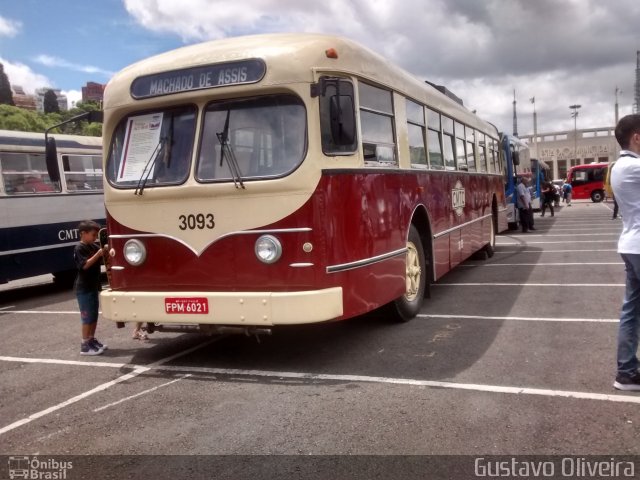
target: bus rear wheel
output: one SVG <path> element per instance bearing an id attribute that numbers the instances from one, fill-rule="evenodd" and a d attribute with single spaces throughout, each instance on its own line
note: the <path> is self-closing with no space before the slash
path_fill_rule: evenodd
<path id="1" fill-rule="evenodd" d="M 490 241 L 484 248 L 488 258 L 493 257 L 495 252 L 496 239 L 497 223 L 497 216 L 493 215 L 490 223 L 491 227 L 490 236 Z"/>
<path id="2" fill-rule="evenodd" d="M 425 254 L 420 236 L 415 226 L 411 225 L 407 242 L 406 265 L 406 290 L 404 295 L 400 297 L 390 304 L 390 312 L 395 322 L 406 322 L 412 319 L 420 312 L 424 299 L 428 272 L 426 268 Z"/>
<path id="3" fill-rule="evenodd" d="M 602 202 L 604 199 L 604 192 L 601 190 L 596 190 L 591 193 L 591 198 L 592 202 L 597 203 Z"/>

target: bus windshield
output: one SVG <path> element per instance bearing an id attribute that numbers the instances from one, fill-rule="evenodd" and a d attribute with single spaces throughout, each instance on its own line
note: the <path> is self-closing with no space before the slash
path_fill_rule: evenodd
<path id="1" fill-rule="evenodd" d="M 141 184 L 151 187 L 162 185 L 172 185 L 183 183 L 188 175 L 194 140 L 196 119 L 196 110 L 194 106 L 177 108 L 131 115 L 120 122 L 115 132 L 107 162 L 106 175 L 110 183 L 117 187 L 128 188 L 139 188 Z"/>
<path id="2" fill-rule="evenodd" d="M 237 175 L 240 181 L 255 178 L 282 176 L 294 170 L 302 161 L 306 148 L 306 118 L 304 105 L 301 100 L 291 95 L 275 95 L 263 97 L 212 103 L 205 110 L 203 134 L 197 169 L 197 179 L 204 182 L 215 181 L 233 181 Z M 230 162 L 229 155 L 234 155 Z"/>

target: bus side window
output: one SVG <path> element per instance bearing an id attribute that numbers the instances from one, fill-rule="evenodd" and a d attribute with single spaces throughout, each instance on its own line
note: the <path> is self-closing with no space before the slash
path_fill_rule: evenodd
<path id="1" fill-rule="evenodd" d="M 588 182 L 588 171 L 586 170 L 576 170 L 575 172 L 574 170 L 574 175 L 571 183 L 574 185 L 580 185 Z"/>
<path id="2" fill-rule="evenodd" d="M 484 134 L 476 132 L 477 137 L 478 151 L 478 161 L 479 159 L 478 170 L 481 172 L 487 172 L 487 166 L 486 162 L 487 158 L 487 147 L 486 138 Z"/>
<path id="3" fill-rule="evenodd" d="M 64 174 L 67 190 L 72 192 L 89 191 L 102 191 L 102 157 L 98 155 L 62 155 Z"/>
<path id="4" fill-rule="evenodd" d="M 443 137 L 443 146 L 445 165 L 446 170 L 456 170 L 455 155 L 454 123 L 452 119 L 442 115 L 441 119 L 442 123 Z"/>
<path id="5" fill-rule="evenodd" d="M 60 191 L 59 186 L 50 181 L 46 168 L 43 154 L 19 153 L 2 153 L 0 156 L 0 168 L 6 193 L 10 195 L 17 194 L 31 194 L 56 192 Z"/>
<path id="6" fill-rule="evenodd" d="M 427 165 L 427 156 L 425 146 L 426 137 L 425 134 L 425 120 L 424 107 L 421 105 L 406 98 L 407 123 L 410 158 L 410 163 L 412 167 L 420 167 L 425 168 Z"/>
<path id="7" fill-rule="evenodd" d="M 605 168 L 601 168 L 593 169 L 593 181 L 604 181 L 606 173 L 606 166 Z"/>
<path id="8" fill-rule="evenodd" d="M 365 162 L 392 164 L 397 164 L 396 151 L 392 93 L 386 90 L 363 83 L 359 83 L 360 118 L 364 156 Z"/>
<path id="9" fill-rule="evenodd" d="M 442 145 L 442 139 L 440 115 L 439 113 L 431 109 L 427 109 L 427 127 L 428 125 L 427 141 L 429 157 L 429 164 L 431 169 L 444 169 L 444 161 Z"/>

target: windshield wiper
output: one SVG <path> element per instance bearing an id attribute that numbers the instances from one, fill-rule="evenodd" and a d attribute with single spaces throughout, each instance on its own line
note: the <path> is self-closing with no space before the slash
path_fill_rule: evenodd
<path id="1" fill-rule="evenodd" d="M 245 189 L 237 159 L 228 138 L 230 113 L 230 109 L 228 109 L 226 117 L 223 132 L 215 133 L 218 139 L 221 147 L 220 156 L 220 167 L 224 159 L 226 159 L 230 170 L 235 187 Z"/>
<path id="2" fill-rule="evenodd" d="M 168 132 L 164 137 L 161 137 L 145 166 L 133 195 L 142 195 L 147 182 L 151 173 L 154 169 L 157 159 L 162 156 L 163 162 L 168 170 L 170 167 L 173 138 L 173 125 L 174 117 L 172 114 Z"/>
<path id="3" fill-rule="evenodd" d="M 133 195 L 142 195 L 146 184 L 152 171 L 156 161 L 162 151 L 162 147 L 164 140 L 162 137 L 157 144 L 149 159 L 145 165 L 142 172 L 141 176 L 138 182 L 135 190 Z"/>

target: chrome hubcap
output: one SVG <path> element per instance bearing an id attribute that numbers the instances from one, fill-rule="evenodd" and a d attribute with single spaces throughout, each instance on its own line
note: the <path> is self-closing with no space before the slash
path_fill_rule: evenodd
<path id="1" fill-rule="evenodd" d="M 407 300 L 412 301 L 416 298 L 419 289 L 421 276 L 421 269 L 417 249 L 413 243 L 409 242 L 407 245 L 406 278 L 406 295 Z"/>

